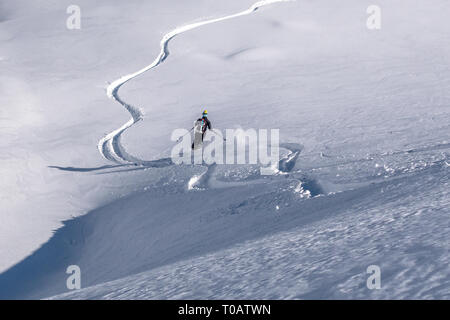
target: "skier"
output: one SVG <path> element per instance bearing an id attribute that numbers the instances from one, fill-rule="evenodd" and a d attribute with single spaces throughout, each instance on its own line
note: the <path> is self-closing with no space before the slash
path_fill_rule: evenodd
<path id="1" fill-rule="evenodd" d="M 201 141 L 203 142 L 207 129 L 211 130 L 211 123 L 207 117 L 208 113 L 205 109 L 202 113 L 202 117 L 197 120 L 196 123 L 200 123 L 201 121 L 201 128 L 202 134 Z M 192 149 L 194 149 L 194 143 L 192 143 Z"/>
<path id="2" fill-rule="evenodd" d="M 207 129 L 211 130 L 211 123 L 208 119 L 207 117 L 208 113 L 207 110 L 204 110 L 202 114 L 202 118 L 200 118 L 196 121 L 202 121 L 202 133 L 203 131 L 202 138 L 202 142 L 207 130 Z"/>

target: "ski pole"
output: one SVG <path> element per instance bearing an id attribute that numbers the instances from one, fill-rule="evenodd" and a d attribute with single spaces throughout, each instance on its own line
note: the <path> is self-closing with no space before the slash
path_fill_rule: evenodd
<path id="1" fill-rule="evenodd" d="M 178 143 L 180 140 L 181 139 L 189 133 L 195 128 L 193 126 L 189 131 L 182 136 L 178 138 L 176 142 L 174 143 Z M 156 155 L 156 157 L 158 157 L 162 154 L 166 152 L 168 150 L 174 146 L 169 146 L 169 147 L 163 150 L 163 151 Z"/>
<path id="2" fill-rule="evenodd" d="M 180 140 L 181 139 L 188 134 L 195 128 L 193 126 L 189 131 L 180 137 L 178 138 L 176 142 L 178 143 Z"/>

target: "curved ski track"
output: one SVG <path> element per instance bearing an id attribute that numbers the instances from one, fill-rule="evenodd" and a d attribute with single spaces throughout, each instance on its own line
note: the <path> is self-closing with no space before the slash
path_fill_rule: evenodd
<path id="1" fill-rule="evenodd" d="M 154 61 L 149 65 L 133 73 L 124 76 L 111 83 L 107 88 L 107 96 L 119 103 L 131 114 L 132 118 L 119 128 L 108 134 L 99 141 L 98 148 L 103 157 L 108 160 L 118 163 L 124 163 L 143 164 L 149 162 L 137 158 L 127 153 L 121 145 L 120 140 L 122 133 L 139 121 L 143 119 L 143 112 L 138 108 L 127 103 L 121 99 L 118 92 L 121 86 L 130 80 L 161 64 L 169 55 L 168 45 L 171 39 L 180 34 L 185 32 L 205 25 L 227 20 L 253 13 L 259 8 L 273 3 L 291 1 L 293 0 L 263 0 L 254 4 L 248 9 L 238 13 L 227 16 L 194 23 L 177 28 L 164 35 L 160 43 L 161 51 Z"/>

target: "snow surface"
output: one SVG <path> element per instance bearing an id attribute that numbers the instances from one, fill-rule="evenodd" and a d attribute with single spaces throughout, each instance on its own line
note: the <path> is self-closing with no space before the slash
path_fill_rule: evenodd
<path id="1" fill-rule="evenodd" d="M 255 1 L 161 1 L 77 1 L 82 11 L 82 30 L 65 29 L 67 1 L 19 0 L 0 4 L 0 115 L 1 149 L 0 298 L 113 299 L 237 298 L 402 299 L 450 299 L 449 238 L 450 59 L 448 1 L 378 1 L 382 11 L 382 29 L 375 31 L 366 29 L 367 3 L 349 0 L 345 6 L 329 1 L 277 2 L 222 22 L 221 18 L 249 10 Z M 190 127 L 203 108 L 207 108 L 214 128 L 280 128 L 282 149 L 280 174 L 261 177 L 258 165 L 172 165 L 169 159 L 172 129 Z M 215 21 L 179 35 L 169 42 L 170 54 L 163 63 L 120 86 L 120 100 L 143 114 L 111 146 L 111 161 L 95 147 L 104 136 L 123 125 L 131 115 L 123 106 L 111 100 L 115 79 L 150 65 L 161 52 L 160 41 L 170 30 Z M 65 269 L 73 263 L 81 267 L 83 289 L 68 293 Z M 370 291 L 366 286 L 367 266 L 380 265 L 382 289 Z M 126 163 L 139 158 L 140 167 Z"/>

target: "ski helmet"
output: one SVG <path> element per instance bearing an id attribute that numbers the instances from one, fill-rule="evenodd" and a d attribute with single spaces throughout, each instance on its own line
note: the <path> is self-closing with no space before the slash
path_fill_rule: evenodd
<path id="1" fill-rule="evenodd" d="M 204 116 L 207 116 L 208 113 L 206 109 L 202 112 L 203 117 Z"/>

